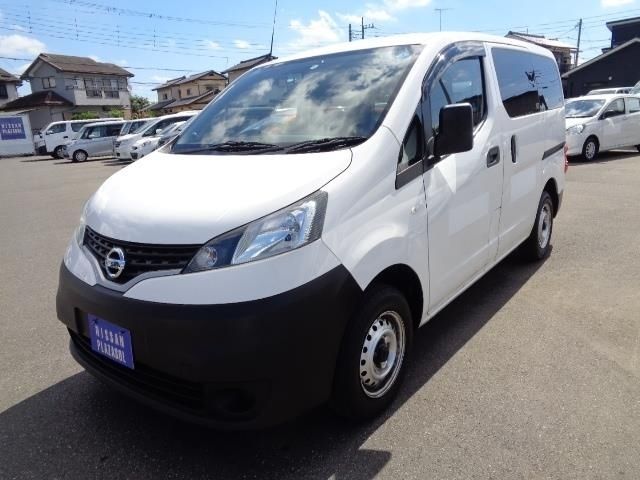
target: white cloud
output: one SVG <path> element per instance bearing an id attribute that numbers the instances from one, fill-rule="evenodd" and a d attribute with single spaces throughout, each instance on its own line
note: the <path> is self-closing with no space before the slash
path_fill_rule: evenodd
<path id="1" fill-rule="evenodd" d="M 217 42 L 209 40 L 205 40 L 205 47 L 211 50 L 219 50 L 222 48 L 220 44 Z"/>
<path id="2" fill-rule="evenodd" d="M 160 84 L 164 83 L 170 79 L 170 77 L 159 75 L 152 75 L 150 78 L 152 82 L 156 82 Z"/>
<path id="3" fill-rule="evenodd" d="M 398 20 L 385 9 L 374 5 L 370 5 L 366 10 L 359 14 L 344 14 L 338 13 L 336 14 L 342 21 L 352 23 L 359 24 L 362 18 L 363 16 L 366 22 L 370 22 L 374 21 L 381 22 Z"/>
<path id="4" fill-rule="evenodd" d="M 102 61 L 100 57 L 94 54 L 95 55 L 89 55 L 87 56 L 96 62 L 100 62 Z"/>
<path id="5" fill-rule="evenodd" d="M 635 2 L 635 0 L 601 0 L 601 6 L 604 8 L 613 8 L 617 7 L 631 4 Z"/>
<path id="6" fill-rule="evenodd" d="M 29 62 L 18 66 L 11 69 L 11 73 L 12 73 L 19 76 L 20 75 L 31 65 L 31 62 Z"/>
<path id="7" fill-rule="evenodd" d="M 44 51 L 46 47 L 44 43 L 34 38 L 16 34 L 4 36 L 0 35 L 0 55 L 9 56 L 31 55 L 35 56 Z"/>
<path id="8" fill-rule="evenodd" d="M 409 8 L 413 8 L 424 7 L 430 4 L 431 0 L 384 0 L 384 4 L 391 10 L 404 10 Z"/>
<path id="9" fill-rule="evenodd" d="M 251 45 L 248 41 L 244 40 L 234 40 L 234 42 L 233 42 L 235 47 L 241 49 L 248 49 L 252 46 Z"/>
<path id="10" fill-rule="evenodd" d="M 296 38 L 288 46 L 293 49 L 302 49 L 337 42 L 344 39 L 344 34 L 330 14 L 321 10 L 318 13 L 318 18 L 311 20 L 306 24 L 299 20 L 294 20 L 290 21 L 289 28 L 298 34 Z"/>
<path id="11" fill-rule="evenodd" d="M 114 62 L 115 64 L 120 66 L 125 67 L 128 65 L 128 61 L 125 59 L 121 59 Z"/>
<path id="12" fill-rule="evenodd" d="M 11 29 L 25 32 L 27 29 L 19 25 L 15 24 L 13 24 L 12 26 L 11 24 Z"/>

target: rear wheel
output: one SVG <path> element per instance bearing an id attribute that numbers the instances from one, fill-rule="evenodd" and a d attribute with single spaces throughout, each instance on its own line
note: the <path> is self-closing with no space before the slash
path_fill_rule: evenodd
<path id="1" fill-rule="evenodd" d="M 522 246 L 522 251 L 526 259 L 533 261 L 541 260 L 547 257 L 551 250 L 551 238 L 553 226 L 554 208 L 551 197 L 547 191 L 543 191 L 539 204 L 536 217 L 535 222 L 529 237 Z"/>
<path id="2" fill-rule="evenodd" d="M 640 145 L 636 145 L 636 149 L 640 152 Z"/>
<path id="3" fill-rule="evenodd" d="M 404 296 L 396 289 L 387 285 L 377 285 L 367 292 L 363 302 L 346 331 L 337 364 L 331 401 L 331 406 L 338 414 L 354 420 L 371 418 L 379 414 L 390 404 L 397 393 L 404 373 L 412 341 L 412 322 L 410 308 Z"/>
<path id="4" fill-rule="evenodd" d="M 585 142 L 583 146 L 582 155 L 585 160 L 589 161 L 593 161 L 597 157 L 599 149 L 599 145 L 597 139 L 594 137 L 589 137 Z"/>
<path id="5" fill-rule="evenodd" d="M 62 159 L 64 154 L 63 153 L 64 147 L 62 146 L 57 146 L 54 150 L 53 155 L 51 155 L 55 158 Z"/>
<path id="6" fill-rule="evenodd" d="M 73 153 L 72 161 L 77 162 L 85 162 L 88 156 L 86 152 L 82 150 L 78 150 Z"/>

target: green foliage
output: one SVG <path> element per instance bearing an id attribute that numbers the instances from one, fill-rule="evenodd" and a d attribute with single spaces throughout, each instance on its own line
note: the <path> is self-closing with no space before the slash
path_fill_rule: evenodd
<path id="1" fill-rule="evenodd" d="M 84 112 L 76 112 L 72 114 L 72 120 L 86 120 L 100 118 L 100 115 L 96 112 L 90 111 L 86 111 Z"/>
<path id="2" fill-rule="evenodd" d="M 139 114 L 144 108 L 148 107 L 151 103 L 147 98 L 142 96 L 136 95 L 131 95 L 130 99 L 131 105 L 132 114 Z"/>
<path id="3" fill-rule="evenodd" d="M 109 117 L 120 118 L 124 118 L 124 113 L 122 109 L 110 109 L 107 116 Z"/>

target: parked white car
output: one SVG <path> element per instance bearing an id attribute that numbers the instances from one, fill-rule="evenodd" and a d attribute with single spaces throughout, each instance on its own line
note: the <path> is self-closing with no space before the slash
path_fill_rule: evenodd
<path id="1" fill-rule="evenodd" d="M 72 120 L 52 122 L 40 132 L 34 135 L 34 146 L 38 154 L 49 154 L 56 158 L 62 158 L 64 145 L 77 138 L 82 127 L 88 124 L 102 122 L 124 120 L 121 118 L 98 118 L 100 119 L 80 120 Z"/>
<path id="2" fill-rule="evenodd" d="M 619 87 L 617 88 L 611 88 L 595 89 L 590 91 L 585 95 L 590 96 L 594 95 L 617 94 L 626 94 L 630 93 L 633 87 Z"/>
<path id="3" fill-rule="evenodd" d="M 92 374 L 150 406 L 195 422 L 230 428 L 260 427 L 281 422 L 327 401 L 339 414 L 359 420 L 380 414 L 398 394 L 412 351 L 414 332 L 517 247 L 533 261 L 549 256 L 554 218 L 560 206 L 565 183 L 564 101 L 557 64 L 550 50 L 508 38 L 472 33 L 432 33 L 369 39 L 321 48 L 256 67 L 239 77 L 185 128 L 176 141 L 109 177 L 84 206 L 79 226 L 65 253 L 57 292 L 57 314 L 70 334 L 72 356 Z M 532 317 L 537 303 L 546 301 L 544 295 L 532 300 Z"/>
<path id="4" fill-rule="evenodd" d="M 160 142 L 163 137 L 168 134 L 172 138 L 178 135 L 181 126 L 185 124 L 185 121 L 181 121 L 168 126 L 155 135 L 141 138 L 136 141 L 132 147 L 130 153 L 131 160 L 137 160 L 147 155 L 161 146 Z"/>
<path id="5" fill-rule="evenodd" d="M 84 162 L 90 157 L 112 155 L 113 151 L 113 141 L 117 138 L 125 121 L 113 121 L 111 122 L 104 122 L 87 124 L 81 130 L 77 139 L 70 142 L 63 147 L 63 154 L 65 158 L 69 158 L 74 162 Z"/>
<path id="6" fill-rule="evenodd" d="M 136 120 L 131 120 L 126 122 L 121 129 L 120 136 L 137 133 L 146 127 L 153 119 L 138 119 Z"/>
<path id="7" fill-rule="evenodd" d="M 114 144 L 114 153 L 117 158 L 124 160 L 128 160 L 132 159 L 131 154 L 131 150 L 134 144 L 143 136 L 148 137 L 157 135 L 166 127 L 176 122 L 185 121 L 197 114 L 200 111 L 187 111 L 179 113 L 166 115 L 151 119 L 143 128 L 135 132 L 120 136 L 116 140 Z"/>
<path id="8" fill-rule="evenodd" d="M 573 156 L 582 155 L 585 160 L 591 161 L 595 159 L 600 152 L 618 148 L 637 147 L 640 152 L 640 97 L 629 95 L 591 95 L 568 100 L 565 105 L 566 115 L 566 126 L 568 155 Z"/>

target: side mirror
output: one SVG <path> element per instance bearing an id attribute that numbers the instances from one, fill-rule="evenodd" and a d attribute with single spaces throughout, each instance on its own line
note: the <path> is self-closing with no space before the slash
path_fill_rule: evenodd
<path id="1" fill-rule="evenodd" d="M 605 119 L 617 116 L 618 115 L 622 113 L 618 112 L 610 110 L 611 111 L 606 111 L 601 115 L 601 119 Z"/>
<path id="2" fill-rule="evenodd" d="M 440 157 L 449 154 L 459 153 L 469 151 L 473 148 L 473 111 L 472 106 L 468 103 L 456 104 L 446 106 L 440 110 L 439 117 L 439 130 L 435 138 L 434 153 L 435 157 Z"/>

